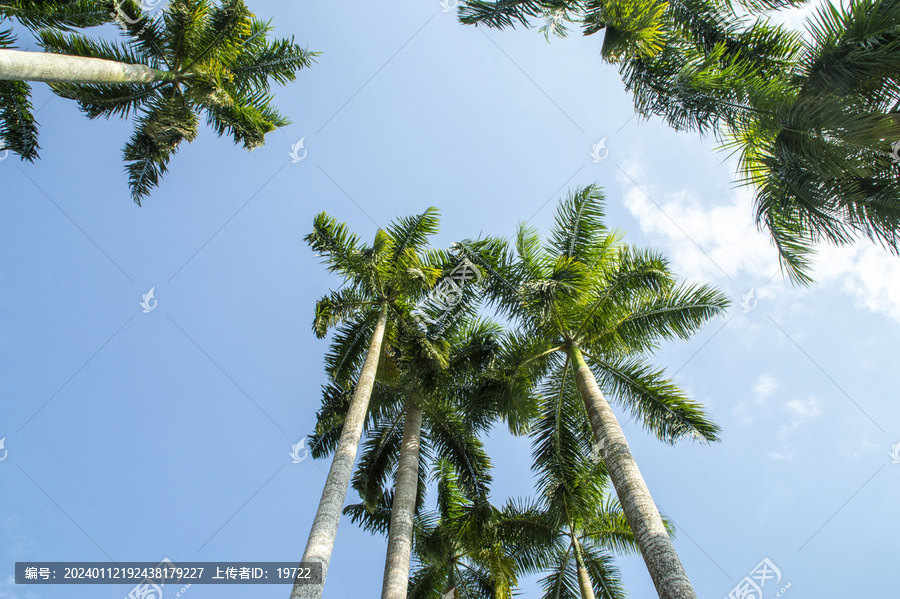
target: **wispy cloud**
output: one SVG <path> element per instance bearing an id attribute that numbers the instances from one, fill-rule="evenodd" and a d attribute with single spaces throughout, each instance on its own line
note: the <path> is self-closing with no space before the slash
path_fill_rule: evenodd
<path id="1" fill-rule="evenodd" d="M 736 418 L 740 426 L 747 426 L 751 424 L 755 421 L 758 414 L 763 411 L 767 401 L 779 387 L 778 381 L 771 374 L 761 374 L 757 378 L 753 388 L 753 396 L 735 405 L 732 411 L 733 416 Z"/>
<path id="2" fill-rule="evenodd" d="M 625 167 L 629 177 L 620 174 L 619 180 L 625 187 L 625 205 L 638 222 L 641 229 L 648 238 L 660 245 L 670 259 L 676 272 L 687 279 L 720 283 L 742 279 L 756 286 L 755 293 L 758 298 L 771 298 L 784 292 L 774 293 L 773 288 L 780 278 L 777 254 L 767 235 L 757 230 L 754 222 L 753 193 L 750 188 L 744 187 L 733 190 L 730 197 L 718 198 L 712 206 L 690 189 L 664 190 L 651 184 L 642 164 L 632 163 Z M 856 305 L 900 322 L 900 259 L 865 239 L 853 245 L 840 247 L 820 245 L 817 250 L 813 275 L 819 286 L 829 286 L 851 297 Z M 767 288 L 763 283 L 774 275 L 778 275 Z M 793 301 L 799 291 L 788 291 Z"/>
<path id="3" fill-rule="evenodd" d="M 789 421 L 778 428 L 777 436 L 782 445 L 779 451 L 768 453 L 769 458 L 776 461 L 791 461 L 796 453 L 796 446 L 795 439 L 802 426 L 811 419 L 821 414 L 819 401 L 811 397 L 804 400 L 792 400 L 785 403 L 784 410 L 789 414 Z"/>

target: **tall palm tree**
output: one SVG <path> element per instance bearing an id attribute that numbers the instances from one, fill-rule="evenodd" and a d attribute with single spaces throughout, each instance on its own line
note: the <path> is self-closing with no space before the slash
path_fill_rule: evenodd
<path id="1" fill-rule="evenodd" d="M 612 553 L 636 553 L 638 549 L 634 536 L 618 503 L 607 496 L 608 474 L 595 449 L 592 433 L 578 389 L 570 377 L 563 383 L 551 376 L 544 384 L 541 411 L 532 433 L 537 499 L 512 500 L 503 508 L 499 533 L 509 544 L 520 573 L 548 573 L 541 581 L 545 599 L 618 599 L 625 596 L 618 570 L 612 562 Z"/>
<path id="2" fill-rule="evenodd" d="M 596 186 L 589 186 L 576 190 L 560 203 L 551 236 L 542 248 L 537 231 L 520 225 L 513 254 L 500 239 L 460 243 L 465 256 L 488 271 L 488 286 L 492 301 L 501 311 L 516 320 L 522 330 L 522 341 L 533 359 L 556 384 L 560 394 L 570 376 L 574 377 L 591 428 L 626 516 L 661 599 L 692 599 L 696 597 L 615 415 L 600 387 L 630 411 L 659 439 L 672 443 L 686 437 L 708 442 L 717 440 L 718 427 L 707 419 L 700 405 L 689 400 L 661 371 L 652 367 L 648 358 L 661 339 L 688 338 L 712 317 L 722 314 L 728 302 L 723 294 L 706 286 L 677 284 L 664 258 L 652 252 L 636 250 L 620 242 L 620 234 L 608 231 L 603 224 L 603 194 Z"/>
<path id="3" fill-rule="evenodd" d="M 408 599 L 510 599 L 517 584 L 517 570 L 510 545 L 501 535 L 501 512 L 487 501 L 487 496 L 474 496 L 464 491 L 459 479 L 458 469 L 447 459 L 439 458 L 434 464 L 431 478 L 436 484 L 436 509 L 430 512 L 420 508 L 415 518 L 414 567 L 410 575 L 407 595 Z M 345 512 L 368 531 L 387 535 L 391 518 L 393 492 L 387 491 L 373 509 L 363 503 L 347 506 Z"/>
<path id="4" fill-rule="evenodd" d="M 368 436 L 353 483 L 369 509 L 374 509 L 383 497 L 388 477 L 394 472 L 394 483 L 382 599 L 402 599 L 406 597 L 412 548 L 414 541 L 413 529 L 416 510 L 421 504 L 420 492 L 431 460 L 438 454 L 457 469 L 462 489 L 471 496 L 485 496 L 487 492 L 489 462 L 476 435 L 491 421 L 491 404 L 470 401 L 473 395 L 479 395 L 483 384 L 482 373 L 494 365 L 502 345 L 498 342 L 499 326 L 486 321 L 469 322 L 459 319 L 445 329 L 444 337 L 432 340 L 411 323 L 402 326 L 396 344 L 386 348 L 382 380 L 377 382 L 370 408 L 371 418 L 367 426 Z M 324 433 L 340 423 L 333 418 L 339 408 L 330 401 L 316 430 Z M 332 434 L 313 437 L 311 445 L 314 457 L 323 454 L 336 435 Z M 473 284 L 462 292 L 471 297 L 476 295 Z M 473 306 L 468 300 L 458 303 Z"/>
<path id="5" fill-rule="evenodd" d="M 299 69 L 312 65 L 315 55 L 288 39 L 269 40 L 270 24 L 254 17 L 242 0 L 224 0 L 217 6 L 206 0 L 171 0 L 157 16 L 145 15 L 134 0 L 106 2 L 115 15 L 120 13 L 126 39 L 122 43 L 91 39 L 82 35 L 43 29 L 38 35 L 46 52 L 0 51 L 0 80 L 48 82 L 59 95 L 76 100 L 89 118 L 137 115 L 136 130 L 123 150 L 132 196 L 137 205 L 155 187 L 181 143 L 195 140 L 201 111 L 219 136 L 227 133 L 249 150 L 263 145 L 266 134 L 291 122 L 274 109 L 270 89 L 272 81 L 282 84 L 294 80 Z"/>
<path id="6" fill-rule="evenodd" d="M 12 27 L 6 27 L 8 21 L 14 21 L 32 30 L 47 28 L 66 29 L 99 25 L 111 21 L 110 11 L 95 0 L 1 0 L 0 5 L 0 51 L 17 47 L 17 41 Z M 0 80 L 0 152 L 11 151 L 19 155 L 22 160 L 34 161 L 38 156 L 38 128 L 30 98 L 31 87 L 25 81 Z"/>
<path id="7" fill-rule="evenodd" d="M 338 329 L 325 363 L 337 384 L 346 383 L 346 372 L 356 372 L 355 387 L 340 430 L 331 465 L 303 556 L 302 561 L 322 563 L 323 585 L 294 584 L 290 599 L 317 599 L 321 597 L 344 501 L 349 484 L 385 340 L 389 341 L 397 335 L 397 321 L 409 313 L 413 304 L 433 286 L 442 270 L 428 264 L 423 254 L 430 236 L 437 232 L 439 220 L 436 208 L 429 208 L 420 215 L 396 219 L 386 229 L 377 231 L 372 246 L 363 246 L 358 236 L 350 232 L 348 228 L 323 212 L 315 218 L 313 231 L 305 239 L 316 253 L 320 254 L 329 271 L 344 278 L 342 287 L 317 301 L 313 330 L 319 338 L 324 338 L 332 328 Z"/>

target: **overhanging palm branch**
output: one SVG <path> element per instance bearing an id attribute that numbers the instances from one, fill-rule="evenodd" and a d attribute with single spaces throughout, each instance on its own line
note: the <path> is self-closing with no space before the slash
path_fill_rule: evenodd
<path id="1" fill-rule="evenodd" d="M 90 118 L 137 115 L 134 132 L 124 151 L 132 197 L 137 204 L 157 185 L 181 143 L 195 139 L 201 113 L 218 136 L 227 135 L 250 151 L 262 145 L 266 134 L 290 122 L 272 106 L 271 84 L 292 82 L 301 68 L 310 66 L 316 55 L 288 39 L 270 40 L 271 24 L 254 17 L 242 0 L 223 0 L 219 5 L 206 0 L 172 0 L 155 16 L 146 15 L 135 0 L 104 2 L 108 13 L 119 14 L 124 40 L 108 41 L 55 30 L 42 30 L 39 34 L 42 46 L 50 53 L 104 60 L 147 67 L 148 80 L 88 83 L 76 74 L 51 85 L 60 96 L 74 99 Z M 92 63 L 85 63 L 86 72 Z"/>

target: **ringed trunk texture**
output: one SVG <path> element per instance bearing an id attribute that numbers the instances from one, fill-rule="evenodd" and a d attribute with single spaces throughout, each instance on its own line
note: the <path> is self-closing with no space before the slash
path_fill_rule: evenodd
<path id="1" fill-rule="evenodd" d="M 0 80 L 14 80 L 78 84 L 147 84 L 156 81 L 176 80 L 173 74 L 143 65 L 131 64 L 96 58 L 83 57 L 44 52 L 28 52 L 0 49 Z"/>
<path id="2" fill-rule="evenodd" d="M 586 364 L 579 348 L 573 345 L 568 352 L 574 366 L 577 385 L 586 407 L 591 426 L 627 520 L 633 532 L 660 599 L 696 599 L 696 595 L 664 526 L 658 511 L 629 448 L 623 432 L 615 416 L 600 390 L 592 372 Z"/>
<path id="3" fill-rule="evenodd" d="M 373 387 L 387 321 L 387 304 L 383 304 L 372 336 L 363 368 L 352 397 L 350 406 L 325 484 L 303 556 L 302 562 L 317 562 L 322 564 L 322 584 L 299 584 L 296 580 L 289 599 L 321 599 L 339 523 L 354 464 Z"/>
<path id="4" fill-rule="evenodd" d="M 410 568 L 414 520 L 419 477 L 419 464 L 422 418 L 422 410 L 414 404 L 410 403 L 407 408 L 407 412 L 398 464 L 395 491 L 392 507 L 382 593 L 382 599 L 406 599 Z"/>
<path id="5" fill-rule="evenodd" d="M 577 538 L 573 534 L 572 538 L 578 571 L 578 577 L 581 594 L 582 599 L 595 599 L 592 584 L 584 562 L 580 544 Z"/>

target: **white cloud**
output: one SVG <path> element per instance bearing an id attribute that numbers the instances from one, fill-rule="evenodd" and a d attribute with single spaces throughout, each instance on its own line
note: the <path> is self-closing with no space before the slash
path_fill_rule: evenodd
<path id="1" fill-rule="evenodd" d="M 758 399 L 758 404 L 763 402 L 778 388 L 778 382 L 774 377 L 768 374 L 762 374 L 757 379 L 754 389 Z"/>
<path id="2" fill-rule="evenodd" d="M 872 312 L 884 314 L 900 322 L 900 258 L 871 243 L 862 242 L 853 246 L 841 248 L 825 247 L 820 250 L 817 262 L 816 279 L 823 283 L 832 283 L 851 296 L 857 306 L 864 307 Z"/>
<path id="3" fill-rule="evenodd" d="M 642 231 L 651 241 L 660 240 L 661 249 L 670 260 L 676 273 L 687 280 L 711 282 L 720 285 L 726 281 L 750 280 L 737 294 L 747 293 L 753 285 L 756 299 L 771 298 L 776 295 L 775 285 L 766 286 L 769 280 L 780 281 L 781 275 L 775 250 L 766 234 L 758 231 L 755 226 L 752 189 L 745 187 L 734 189 L 731 197 L 707 207 L 691 190 L 662 191 L 645 182 L 642 165 L 632 164 L 626 167 L 631 176 L 640 183 L 640 188 L 620 174 L 620 180 L 626 187 L 624 204 L 637 220 Z M 823 245 L 818 248 L 813 275 L 817 285 L 830 286 L 852 297 L 856 305 L 900 322 L 900 258 L 865 239 L 854 245 L 839 247 Z"/>
<path id="4" fill-rule="evenodd" d="M 638 221 L 643 232 L 650 238 L 661 237 L 666 241 L 666 254 L 675 266 L 679 275 L 694 280 L 707 280 L 744 275 L 767 279 L 778 271 L 777 254 L 766 237 L 759 233 L 753 223 L 751 190 L 744 188 L 735 190 L 732 202 L 705 207 L 692 192 L 685 190 L 673 193 L 664 193 L 642 183 L 640 188 L 630 184 L 624 200 L 625 205 Z"/>
<path id="5" fill-rule="evenodd" d="M 751 399 L 742 401 L 732 409 L 732 413 L 738 421 L 740 426 L 748 426 L 754 422 L 769 398 L 779 386 L 777 381 L 771 374 L 761 374 L 757 378 L 753 388 L 754 395 Z"/>
<path id="6" fill-rule="evenodd" d="M 790 416 L 790 420 L 779 428 L 777 435 L 782 444 L 781 451 L 768 453 L 770 459 L 778 461 L 791 461 L 796 453 L 794 440 L 800 428 L 809 420 L 821 414 L 820 403 L 814 398 L 809 398 L 805 400 L 791 400 L 785 403 L 785 410 Z"/>

